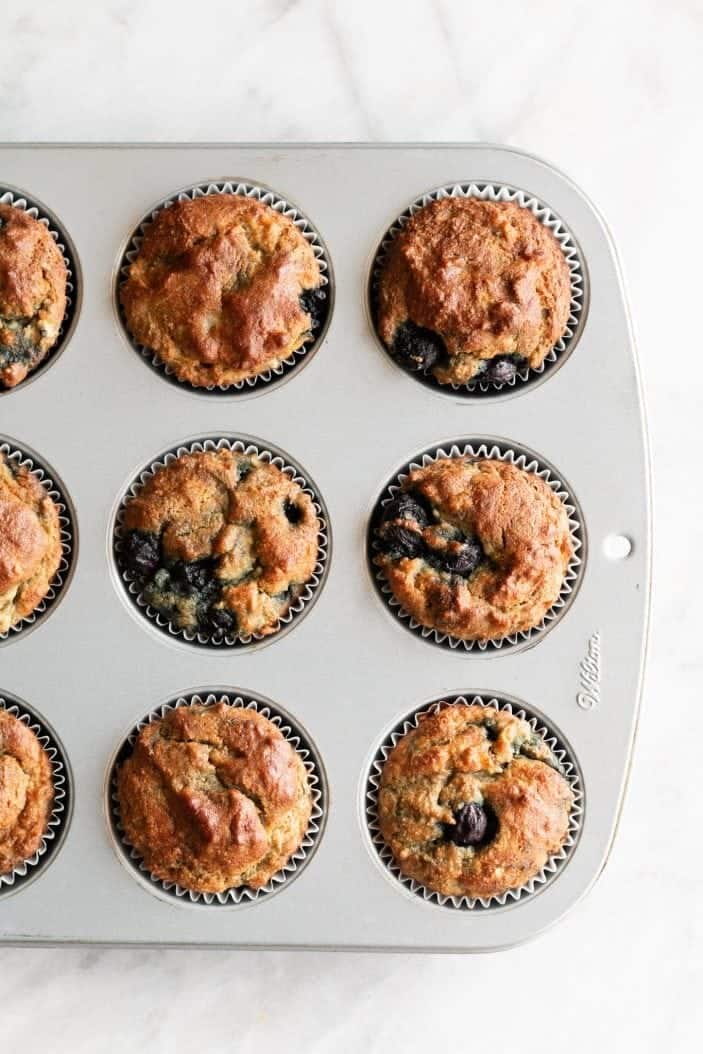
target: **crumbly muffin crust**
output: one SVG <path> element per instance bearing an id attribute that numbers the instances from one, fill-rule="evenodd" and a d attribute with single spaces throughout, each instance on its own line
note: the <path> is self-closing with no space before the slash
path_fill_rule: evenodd
<path id="1" fill-rule="evenodd" d="M 463 384 L 482 372 L 490 380 L 507 380 L 523 362 L 537 368 L 564 333 L 570 308 L 570 271 L 565 257 L 554 235 L 527 209 L 511 202 L 496 202 L 454 197 L 435 200 L 414 214 L 392 243 L 377 287 L 377 329 L 383 342 L 406 368 L 430 373 L 442 384 Z"/>
<path id="2" fill-rule="evenodd" d="M 566 507 L 540 477 L 499 459 L 441 458 L 409 474 L 398 496 L 385 506 L 374 534 L 382 550 L 373 558 L 402 607 L 422 625 L 461 639 L 492 640 L 537 626 L 558 598 L 573 550 Z"/>
<path id="3" fill-rule="evenodd" d="M 48 824 L 54 792 L 49 758 L 32 730 L 10 713 L 0 707 L 0 874 L 7 874 L 39 849 Z"/>
<path id="4" fill-rule="evenodd" d="M 266 634 L 275 632 L 280 621 L 311 577 L 317 560 L 319 523 L 311 498 L 280 469 L 251 455 L 224 449 L 185 454 L 160 469 L 125 506 L 124 525 L 127 535 L 123 555 L 124 566 L 140 581 L 144 598 L 176 626 L 212 636 Z"/>
<path id="5" fill-rule="evenodd" d="M 275 367 L 308 340 L 314 323 L 314 299 L 309 292 L 321 286 L 321 273 L 313 249 L 291 219 L 257 200 L 232 194 L 219 194 L 178 202 L 160 212 L 148 229 L 120 293 L 129 330 L 138 342 L 157 353 L 179 379 L 200 387 L 234 384 Z"/>
<path id="6" fill-rule="evenodd" d="M 60 522 L 58 508 L 37 479 L 26 467 L 17 465 L 0 452 L 0 633 L 4 633 L 34 610 L 45 596 L 60 564 L 61 553 Z"/>
<path id="7" fill-rule="evenodd" d="M 304 763 L 273 723 L 257 712 L 220 703 L 210 706 L 182 706 L 141 730 L 133 752 L 118 771 L 118 791 L 120 815 L 127 839 L 140 852 L 150 872 L 163 881 L 171 881 L 198 892 L 217 892 L 245 884 L 257 890 L 282 868 L 303 841 L 312 810 L 312 796 Z"/>
<path id="8" fill-rule="evenodd" d="M 407 733 L 391 751 L 382 771 L 378 800 L 379 828 L 402 873 L 441 895 L 488 899 L 525 884 L 540 872 L 550 858 L 565 842 L 574 795 L 549 748 L 527 723 L 502 710 L 458 704 L 421 718 L 418 727 Z"/>
<path id="9" fill-rule="evenodd" d="M 11 388 L 21 382 L 44 358 L 57 341 L 60 327 L 66 311 L 67 269 L 60 250 L 46 226 L 21 209 L 7 204 L 0 204 L 0 387 Z"/>

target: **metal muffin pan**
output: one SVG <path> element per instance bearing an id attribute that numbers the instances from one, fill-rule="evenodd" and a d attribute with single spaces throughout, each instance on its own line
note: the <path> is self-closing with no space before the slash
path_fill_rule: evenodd
<path id="1" fill-rule="evenodd" d="M 47 204 L 72 239 L 84 284 L 75 332 L 53 367 L 1 399 L 0 431 L 18 446 L 38 450 L 59 473 L 81 526 L 81 545 L 75 573 L 56 612 L 31 634 L 19 634 L 1 650 L 0 694 L 21 698 L 46 716 L 61 738 L 73 775 L 73 814 L 62 851 L 24 888 L 0 900 L 0 941 L 12 944 L 90 944 L 480 951 L 520 944 L 554 923 L 585 894 L 605 865 L 621 809 L 639 708 L 649 608 L 650 516 L 648 451 L 635 349 L 617 256 L 603 220 L 577 187 L 552 167 L 526 154 L 492 146 L 0 146 L 0 182 Z M 273 896 L 225 911 L 151 896 L 116 857 L 107 816 L 107 768 L 126 731 L 166 700 L 206 685 L 272 701 L 310 732 L 330 785 L 325 826 L 316 854 L 298 878 Z M 251 435 L 287 452 L 311 473 L 329 512 L 335 546 L 327 579 L 309 616 L 264 650 L 195 649 L 152 632 L 146 621 L 134 619 L 115 588 L 106 536 L 129 471 L 193 435 Z M 371 265 L 384 232 L 412 201 L 439 186 L 471 182 L 509 185 L 537 198 L 562 219 L 578 245 L 587 278 L 588 312 L 572 354 L 540 384 L 483 399 L 448 398 L 410 380 L 377 346 L 365 305 Z M 114 287 L 123 246 L 150 206 L 186 186 L 227 180 L 264 185 L 298 206 L 319 232 L 333 263 L 335 295 L 329 330 L 313 359 L 284 385 L 207 399 L 146 369 L 125 339 L 115 310 Z M 369 838 L 365 805 L 368 769 L 390 728 L 432 700 L 455 695 L 509 698 L 553 723 L 580 769 L 584 799 L 578 842 L 553 880 L 512 904 L 476 911 L 456 911 L 411 895 L 383 872 Z M 563 474 L 582 513 L 586 557 L 578 594 L 548 634 L 537 635 L 530 648 L 475 651 L 440 648 L 404 630 L 378 597 L 366 565 L 366 529 L 373 507 L 392 473 L 430 447 L 478 440 L 532 451 Z"/>

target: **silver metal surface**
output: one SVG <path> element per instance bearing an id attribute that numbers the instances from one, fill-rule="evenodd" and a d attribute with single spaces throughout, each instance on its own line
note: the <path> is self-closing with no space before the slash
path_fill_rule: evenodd
<path id="1" fill-rule="evenodd" d="M 32 884 L 0 902 L 0 940 L 9 943 L 92 943 L 471 951 L 489 950 L 523 942 L 557 921 L 592 885 L 608 857 L 626 784 L 640 696 L 648 614 L 650 551 L 649 469 L 637 365 L 618 261 L 604 222 L 577 187 L 553 168 L 527 155 L 491 146 L 212 146 L 186 147 L 0 147 L 0 180 L 47 203 L 75 243 L 84 285 L 77 327 L 64 351 L 37 379 L 0 399 L 0 433 L 34 450 L 57 470 L 77 511 L 81 545 L 76 571 L 59 608 L 31 634 L 21 634 L 0 650 L 0 692 L 18 696 L 47 717 L 63 741 L 74 776 L 74 814 L 62 851 Z M 329 813 L 318 851 L 298 879 L 272 897 L 229 912 L 162 901 L 146 892 L 115 856 L 106 822 L 104 789 L 108 763 L 127 729 L 162 701 L 211 683 L 268 697 L 302 723 L 320 751 L 329 782 Z M 163 640 L 130 614 L 117 591 L 106 541 L 112 511 L 131 470 L 190 435 L 248 433 L 285 449 L 311 473 L 329 510 L 334 546 L 329 577 L 314 608 L 291 632 L 262 651 L 213 652 Z M 572 355 L 543 383 L 511 397 L 468 401 L 439 396 L 403 373 L 380 351 L 366 319 L 365 298 L 371 261 L 383 233 L 408 204 L 429 187 L 466 181 L 506 182 L 540 198 L 562 218 L 579 245 L 588 275 L 590 301 L 586 323 Z M 362 800 L 369 764 L 390 726 L 426 701 L 461 693 L 515 697 L 552 720 L 571 748 L 584 778 L 585 809 L 579 842 L 560 874 L 541 891 L 496 911 L 450 911 L 410 896 L 385 876 L 369 850 Z M 336 303 L 326 341 L 310 363 L 283 386 L 250 398 L 198 395 L 164 381 L 125 342 L 113 305 L 113 279 L 123 244 L 151 203 L 190 183 L 223 179 L 262 182 L 301 207 L 325 240 L 336 274 Z M 475 435 L 531 449 L 564 474 L 583 512 L 588 554 L 579 593 L 562 619 L 530 649 L 479 655 L 437 648 L 405 631 L 384 609 L 365 567 L 365 522 L 383 486 L 398 466 L 432 444 Z M 620 561 L 606 557 L 604 541 L 614 534 L 628 537 L 632 552 Z"/>

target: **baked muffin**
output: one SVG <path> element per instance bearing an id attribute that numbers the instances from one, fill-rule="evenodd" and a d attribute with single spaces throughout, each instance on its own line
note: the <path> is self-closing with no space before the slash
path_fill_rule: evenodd
<path id="1" fill-rule="evenodd" d="M 32 857 L 40 847 L 48 825 L 53 797 L 53 787 L 50 760 L 33 731 L 14 716 L 0 707 L 0 874 L 7 874 L 24 861 Z"/>
<path id="2" fill-rule="evenodd" d="M 0 450 L 0 634 L 5 633 L 15 624 L 32 613 L 46 595 L 60 564 L 61 546 L 59 512 L 57 506 L 34 475 L 26 468 L 9 459 Z"/>
<path id="3" fill-rule="evenodd" d="M 234 384 L 276 367 L 307 341 L 322 309 L 321 273 L 312 247 L 291 219 L 255 199 L 229 194 L 217 194 L 177 203 L 161 211 L 149 226 L 120 293 L 129 331 L 140 344 L 155 352 L 180 380 L 202 387 Z"/>
<path id="4" fill-rule="evenodd" d="M 538 367 L 565 332 L 570 310 L 570 270 L 556 237 L 527 209 L 513 203 L 451 197 L 433 201 L 413 215 L 391 244 L 377 287 L 376 319 L 379 335 L 397 361 L 407 369 L 431 374 L 440 384 L 462 385 L 478 375 L 491 382 L 511 382 L 520 366 Z"/>
<path id="5" fill-rule="evenodd" d="M 453 705 L 425 717 L 394 746 L 382 770 L 378 799 L 378 814 L 381 833 L 402 873 L 441 895 L 489 898 L 521 886 L 537 875 L 566 841 L 573 793 L 549 748 L 527 723 L 508 713 L 476 705 Z"/>
<path id="6" fill-rule="evenodd" d="M 492 640 L 536 627 L 558 598 L 573 551 L 567 513 L 564 505 L 540 477 L 498 459 L 442 458 L 410 473 L 398 494 L 383 507 L 373 533 L 380 551 L 373 557 L 402 608 L 424 626 L 465 640 Z"/>
<path id="7" fill-rule="evenodd" d="M 256 711 L 221 704 L 184 706 L 168 712 L 164 718 L 142 728 L 132 753 L 118 771 L 118 793 L 120 816 L 127 840 L 138 850 L 151 874 L 197 892 L 218 892 L 244 884 L 258 890 L 283 867 L 303 841 L 312 810 L 312 797 L 304 763 L 274 724 Z"/>
<path id="8" fill-rule="evenodd" d="M 60 327 L 66 311 L 67 269 L 60 250 L 46 226 L 20 208 L 0 203 L 0 387 L 12 388 L 42 361 L 58 339 Z"/>
<path id="9" fill-rule="evenodd" d="M 159 470 L 126 505 L 123 522 L 126 536 L 121 557 L 125 569 L 139 582 L 143 598 L 177 627 L 214 637 L 272 634 L 313 573 L 317 559 L 319 522 L 311 498 L 280 469 L 251 455 L 222 449 L 183 455 Z"/>

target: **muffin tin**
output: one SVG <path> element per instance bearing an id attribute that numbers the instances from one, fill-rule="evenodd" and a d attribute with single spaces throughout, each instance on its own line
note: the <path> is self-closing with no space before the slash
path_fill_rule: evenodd
<path id="1" fill-rule="evenodd" d="M 23 700 L 26 712 L 45 714 L 60 740 L 71 780 L 71 805 L 63 820 L 65 844 L 10 895 L 0 887 L 0 941 L 13 944 L 105 943 L 186 946 L 338 948 L 455 951 L 491 950 L 523 942 L 557 921 L 592 885 L 607 859 L 622 803 L 639 707 L 649 605 L 650 516 L 647 444 L 635 351 L 617 257 L 603 220 L 575 185 L 550 166 L 527 155 L 495 146 L 0 146 L 0 187 L 48 207 L 72 241 L 78 288 L 75 325 L 52 364 L 0 400 L 0 434 L 14 449 L 37 451 L 57 472 L 80 529 L 80 552 L 57 609 L 32 632 L 13 634 L 1 651 L 0 697 Z M 196 647 L 155 630 L 131 608 L 114 568 L 112 527 L 118 503 L 138 471 L 164 452 L 203 437 L 252 440 L 306 468 L 327 511 L 333 541 L 314 606 L 264 649 Z M 196 393 L 147 368 L 125 339 L 114 296 L 125 247 L 150 208 L 184 189 L 226 183 L 272 190 L 314 224 L 330 259 L 330 328 L 310 362 L 291 371 L 286 384 L 260 384 L 232 393 Z M 379 346 L 368 319 L 368 288 L 377 248 L 396 218 L 422 195 L 450 185 L 506 187 L 545 204 L 568 230 L 581 262 L 582 312 L 567 352 L 533 384 L 473 396 L 413 383 Z M 117 844 L 110 797 L 110 767 L 127 733 L 161 705 L 199 692 L 263 701 L 303 733 L 319 766 L 324 794 L 314 855 L 275 895 L 207 905 L 176 894 L 153 895 Z M 374 507 L 393 477 L 426 451 L 470 444 L 532 454 L 562 482 L 578 514 L 581 563 L 573 591 L 550 629 L 508 648 L 451 648 L 409 632 L 384 604 L 367 569 L 367 529 Z M 374 761 L 393 732 L 434 701 L 460 696 L 500 701 L 525 712 L 558 741 L 578 773 L 581 813 L 568 852 L 548 880 L 503 903 L 456 907 L 411 891 L 393 874 L 373 843 L 368 793 Z"/>

